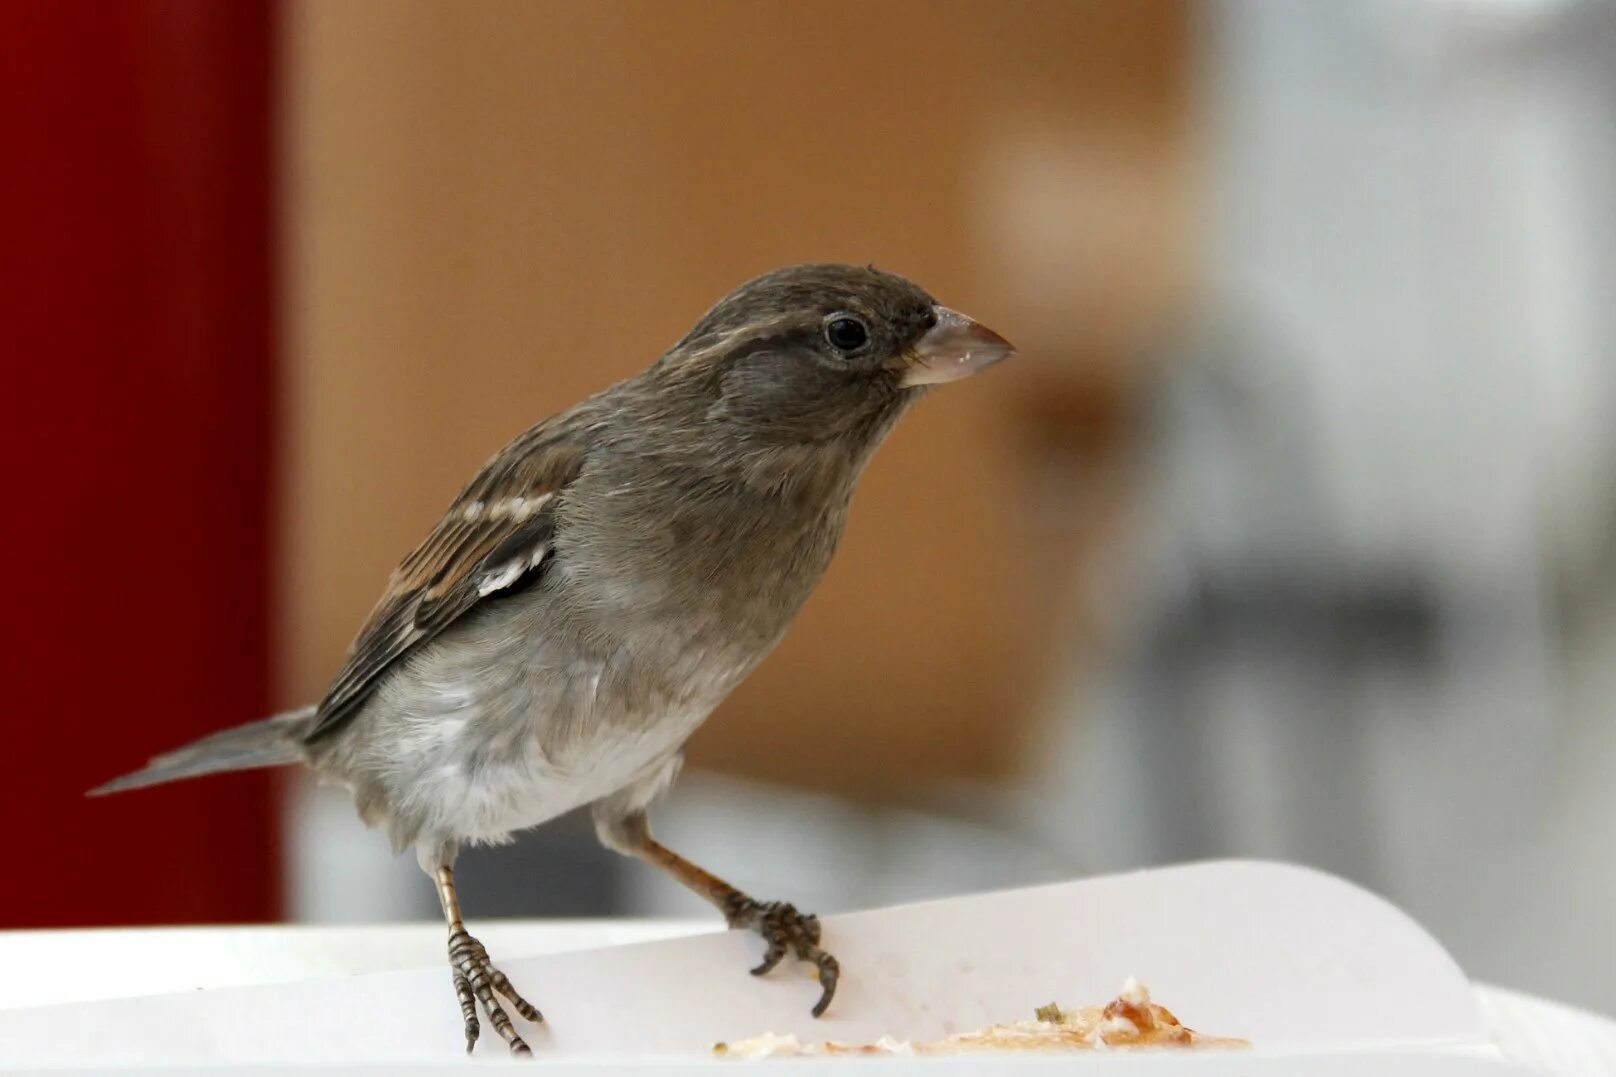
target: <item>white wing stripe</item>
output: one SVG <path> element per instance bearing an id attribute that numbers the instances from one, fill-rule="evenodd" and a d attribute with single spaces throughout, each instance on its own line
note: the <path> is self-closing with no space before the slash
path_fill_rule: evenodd
<path id="1" fill-rule="evenodd" d="M 549 550 L 549 543 L 541 543 L 527 557 L 514 559 L 491 568 L 479 578 L 477 588 L 479 596 L 483 597 L 511 586 L 524 575 L 541 564 Z"/>

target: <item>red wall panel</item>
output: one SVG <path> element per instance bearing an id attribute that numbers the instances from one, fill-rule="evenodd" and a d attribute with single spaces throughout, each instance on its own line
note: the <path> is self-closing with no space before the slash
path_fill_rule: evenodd
<path id="1" fill-rule="evenodd" d="M 278 912 L 277 837 L 271 781 L 264 775 L 239 775 L 90 801 L 82 791 L 193 735 L 260 716 L 269 709 L 274 392 L 273 130 L 276 12 L 264 2 L 40 3 L 0 4 L 0 210 L 3 214 L 3 354 L 4 552 L 0 788 L 8 883 L 0 889 L 0 926 L 264 919 Z"/>

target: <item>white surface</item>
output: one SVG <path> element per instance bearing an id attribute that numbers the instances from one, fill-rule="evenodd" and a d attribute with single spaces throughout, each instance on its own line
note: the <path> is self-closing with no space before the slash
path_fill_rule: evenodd
<path id="1" fill-rule="evenodd" d="M 357 927 L 272 926 L 0 932 L 0 1010 L 210 988 L 281 982 L 427 967 L 440 958 L 445 930 L 435 923 Z M 1476 985 L 1474 990 L 1487 1035 L 1507 1059 L 1552 1073 L 1616 1077 L 1616 1020 L 1491 985 Z M 565 920 L 484 922 L 477 931 L 495 953 L 532 955 L 589 949 L 714 932 L 719 926 L 712 917 L 701 920 Z"/>
<path id="2" fill-rule="evenodd" d="M 298 926 L 0 932 L 0 1010 L 199 989 L 360 974 L 430 966 L 440 959 L 444 930 L 434 923 L 341 928 Z M 1616 1077 L 1616 1021 L 1553 1002 L 1484 984 L 1474 988 L 1488 1038 L 1524 1072 Z M 568 920 L 485 922 L 477 929 L 495 953 L 537 955 L 710 933 L 718 929 L 712 918 L 692 921 Z M 1437 1059 L 1423 1053 L 1404 1060 L 1378 1054 L 1371 1059 L 1309 1063 L 1311 1073 L 1453 1074 L 1510 1072 L 1493 1068 L 1471 1069 L 1470 1059 Z M 1260 1060 L 1254 1056 L 1240 1062 L 1252 1074 L 1289 1072 L 1295 1060 Z M 1018 1072 L 1066 1072 L 1070 1059 L 1018 1062 Z M 600 1067 L 549 1063 L 546 1073 L 601 1072 Z M 955 1065 L 954 1073 L 999 1072 L 1000 1059 L 979 1066 Z M 820 1073 L 820 1064 L 801 1060 L 792 1063 L 791 1074 Z M 1142 1077 L 1161 1071 L 1140 1060 L 1132 1071 Z M 412 1067 L 412 1072 L 446 1071 L 457 1064 Z M 734 1064 L 720 1064 L 710 1072 L 729 1072 Z M 395 1065 L 361 1068 L 381 1074 Z M 299 1072 L 315 1074 L 340 1071 L 315 1068 Z"/>
<path id="3" fill-rule="evenodd" d="M 430 968 L 445 960 L 446 930 L 440 922 L 366 926 L 278 926 L 99 929 L 0 932 L 0 1010 L 403 970 Z M 491 953 L 527 956 L 604 947 L 715 932 L 724 926 L 716 917 L 701 921 L 601 920 L 487 921 L 472 925 Z"/>
<path id="4" fill-rule="evenodd" d="M 1187 1022 L 1215 1034 L 1245 1036 L 1264 1054 L 1416 1047 L 1490 1054 L 1469 985 L 1447 955 L 1407 917 L 1368 893 L 1317 872 L 1274 864 L 1224 862 L 969 897 L 826 919 L 826 937 L 849 970 L 835 1004 L 822 1022 L 807 1015 L 818 988 L 790 961 L 769 978 L 751 979 L 742 971 L 757 958 L 759 941 L 744 933 L 720 933 L 590 951 L 528 956 L 493 950 L 506 972 L 545 1008 L 551 1023 L 529 1035 L 537 1051 L 555 1060 L 671 1059 L 706 1067 L 711 1043 L 774 1031 L 811 1039 L 873 1040 L 886 1033 L 925 1040 L 1021 1015 L 1042 1002 L 1084 1003 L 1108 998 L 1127 975 L 1138 975 Z M 0 1012 L 0 1060 L 11 1064 L 426 1063 L 460 1061 L 460 1018 L 436 955 L 423 968 Z M 377 962 L 388 952 L 384 932 L 349 947 L 347 960 Z M 482 1053 L 497 1056 L 500 1047 L 488 1031 Z"/>
<path id="5" fill-rule="evenodd" d="M 1607 1017 L 1502 988 L 1478 985 L 1475 993 L 1489 1036 L 1504 1056 L 1548 1073 L 1592 1077 L 1616 1077 L 1616 1022 Z"/>
<path id="6" fill-rule="evenodd" d="M 957 1077 L 988 1077 L 1008 1073 L 1018 1075 L 1126 1073 L 1130 1077 L 1296 1077 L 1299 1073 L 1312 1077 L 1532 1077 L 1535 1071 L 1502 1061 L 1464 1056 L 1377 1052 L 1372 1054 L 1319 1056 L 1155 1055 L 1067 1055 L 1048 1057 L 794 1059 L 770 1062 L 600 1059 L 592 1062 L 515 1060 L 425 1063 L 415 1062 L 355 1063 L 338 1066 L 290 1066 L 169 1065 L 139 1072 L 183 1073 L 190 1076 L 294 1073 L 301 1077 L 333 1077 L 340 1074 L 464 1074 L 466 1065 L 493 1066 L 498 1072 L 595 1077 L 625 1073 L 687 1077 L 759 1077 L 764 1074 L 798 1077 L 853 1074 L 857 1077 L 897 1077 L 922 1071 Z M 127 1074 L 131 1069 L 114 1067 L 52 1068 L 49 1072 Z"/>

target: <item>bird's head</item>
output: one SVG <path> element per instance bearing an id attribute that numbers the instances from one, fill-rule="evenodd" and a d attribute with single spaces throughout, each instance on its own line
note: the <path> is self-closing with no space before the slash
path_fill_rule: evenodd
<path id="1" fill-rule="evenodd" d="M 963 378 L 1014 354 L 1010 342 L 969 318 L 936 303 L 924 290 L 906 279 L 868 267 L 813 263 L 778 270 L 751 280 L 720 301 L 658 365 L 672 378 L 698 380 L 711 396 L 710 421 L 742 424 L 750 434 L 772 440 L 816 441 L 887 423 L 880 420 L 896 413 L 925 387 Z"/>

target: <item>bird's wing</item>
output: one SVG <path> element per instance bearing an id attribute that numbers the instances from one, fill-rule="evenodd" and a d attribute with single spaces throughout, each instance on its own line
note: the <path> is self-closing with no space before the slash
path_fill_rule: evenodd
<path id="1" fill-rule="evenodd" d="M 308 742 L 331 735 L 356 713 L 390 668 L 483 601 L 510 590 L 542 566 L 551 551 L 557 502 L 580 469 L 584 451 L 568 422 L 553 420 L 528 431 L 494 457 L 458 497 L 424 542 L 406 557 L 391 576 L 386 591 L 352 645 L 346 663 L 328 689 L 304 738 Z"/>

